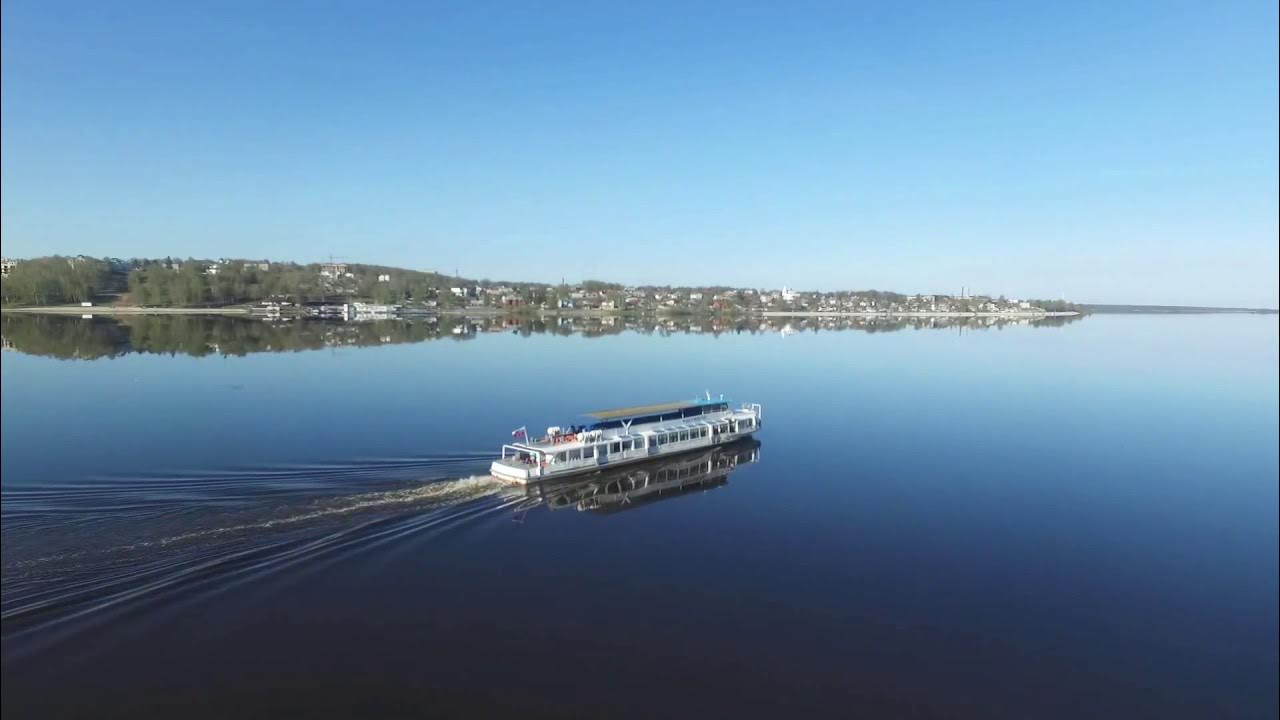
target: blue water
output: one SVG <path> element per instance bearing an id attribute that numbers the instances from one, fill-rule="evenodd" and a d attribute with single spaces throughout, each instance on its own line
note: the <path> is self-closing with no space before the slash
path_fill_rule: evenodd
<path id="1" fill-rule="evenodd" d="M 460 343 L 449 339 L 231 356 L 125 352 L 92 361 L 6 351 L 2 366 L 4 714 L 17 716 L 367 714 L 572 716 L 686 714 L 965 717 L 1275 717 L 1277 710 L 1278 333 L 1276 316 L 1100 316 L 1057 327 L 934 329 L 583 335 L 479 333 Z M 707 389 L 765 406 L 758 452 L 720 477 L 611 512 L 557 510 L 485 478 L 488 458 L 515 428 L 566 424 L 580 411 L 690 397 Z"/>

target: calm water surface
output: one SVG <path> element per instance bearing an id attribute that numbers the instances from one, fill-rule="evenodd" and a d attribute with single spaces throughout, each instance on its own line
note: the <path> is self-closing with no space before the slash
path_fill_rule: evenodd
<path id="1" fill-rule="evenodd" d="M 1095 316 L 1060 326 L 972 328 L 752 326 L 611 327 L 478 323 L 271 326 L 246 320 L 5 318 L 2 372 L 3 702 L 4 717 L 181 715 L 652 716 L 1276 717 L 1277 711 L 1278 332 L 1276 316 Z M 752 443 L 650 469 L 662 492 L 627 493 L 624 476 L 527 492 L 488 479 L 487 461 L 515 427 L 572 423 L 583 410 L 689 397 L 706 389 L 765 405 L 765 428 Z"/>

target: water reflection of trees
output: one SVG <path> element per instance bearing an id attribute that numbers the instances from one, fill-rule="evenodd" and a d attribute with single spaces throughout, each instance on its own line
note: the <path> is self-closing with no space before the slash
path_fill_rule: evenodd
<path id="1" fill-rule="evenodd" d="M 240 356 L 264 352 L 286 352 L 351 346 L 362 347 L 443 339 L 465 341 L 487 333 L 504 332 L 527 336 L 539 334 L 601 336 L 628 332 L 656 335 L 687 334 L 763 334 L 853 330 L 873 332 L 931 329 L 997 329 L 1018 325 L 1045 327 L 1065 325 L 1083 316 L 1034 318 L 964 317 L 810 317 L 767 318 L 669 317 L 526 317 L 504 316 L 469 317 L 451 316 L 348 322 L 309 319 L 271 320 L 249 317 L 194 315 L 133 315 L 116 318 L 7 313 L 0 320 L 3 349 L 66 359 L 98 359 L 133 353 Z"/>

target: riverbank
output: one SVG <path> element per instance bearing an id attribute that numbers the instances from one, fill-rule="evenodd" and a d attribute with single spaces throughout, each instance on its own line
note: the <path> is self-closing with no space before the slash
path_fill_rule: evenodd
<path id="1" fill-rule="evenodd" d="M 642 316 L 679 318 L 684 317 L 781 318 L 793 317 L 802 318 L 983 318 L 989 317 L 1019 319 L 1078 316 L 1079 312 L 1018 311 L 1014 312 L 913 312 L 821 311 L 761 311 L 736 313 L 658 312 L 644 312 L 584 309 L 564 309 L 552 311 L 517 311 L 488 307 L 439 309 L 424 314 L 428 316 L 470 317 L 579 318 L 634 317 Z M 252 315 L 252 309 L 247 306 L 233 306 L 206 308 L 142 307 L 138 306 L 98 305 L 88 307 L 76 305 L 4 307 L 3 312 L 70 315 L 135 315 L 156 314 L 179 315 Z M 402 313 L 401 317 L 416 317 L 425 313 L 420 312 Z"/>

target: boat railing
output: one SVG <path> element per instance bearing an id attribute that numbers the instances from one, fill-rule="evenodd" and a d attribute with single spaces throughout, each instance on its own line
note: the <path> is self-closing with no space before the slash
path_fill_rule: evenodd
<path id="1" fill-rule="evenodd" d="M 567 457 L 573 453 L 581 453 L 582 449 L 551 451 L 547 453 L 550 470 L 566 470 L 597 466 L 606 466 L 611 463 L 642 458 L 657 454 L 664 454 L 673 450 L 693 449 L 712 445 L 715 441 L 713 434 L 709 432 L 706 434 L 681 440 L 674 440 L 657 444 L 651 439 L 642 446 L 614 453 L 607 450 L 608 441 L 595 445 L 592 457 Z M 562 460 L 557 458 L 562 453 L 568 456 Z"/>
<path id="2" fill-rule="evenodd" d="M 502 446 L 501 455 L 501 460 L 514 461 L 532 467 L 537 467 L 541 462 L 545 462 L 545 456 L 541 453 L 533 451 L 526 447 L 522 447 L 508 444 Z"/>

